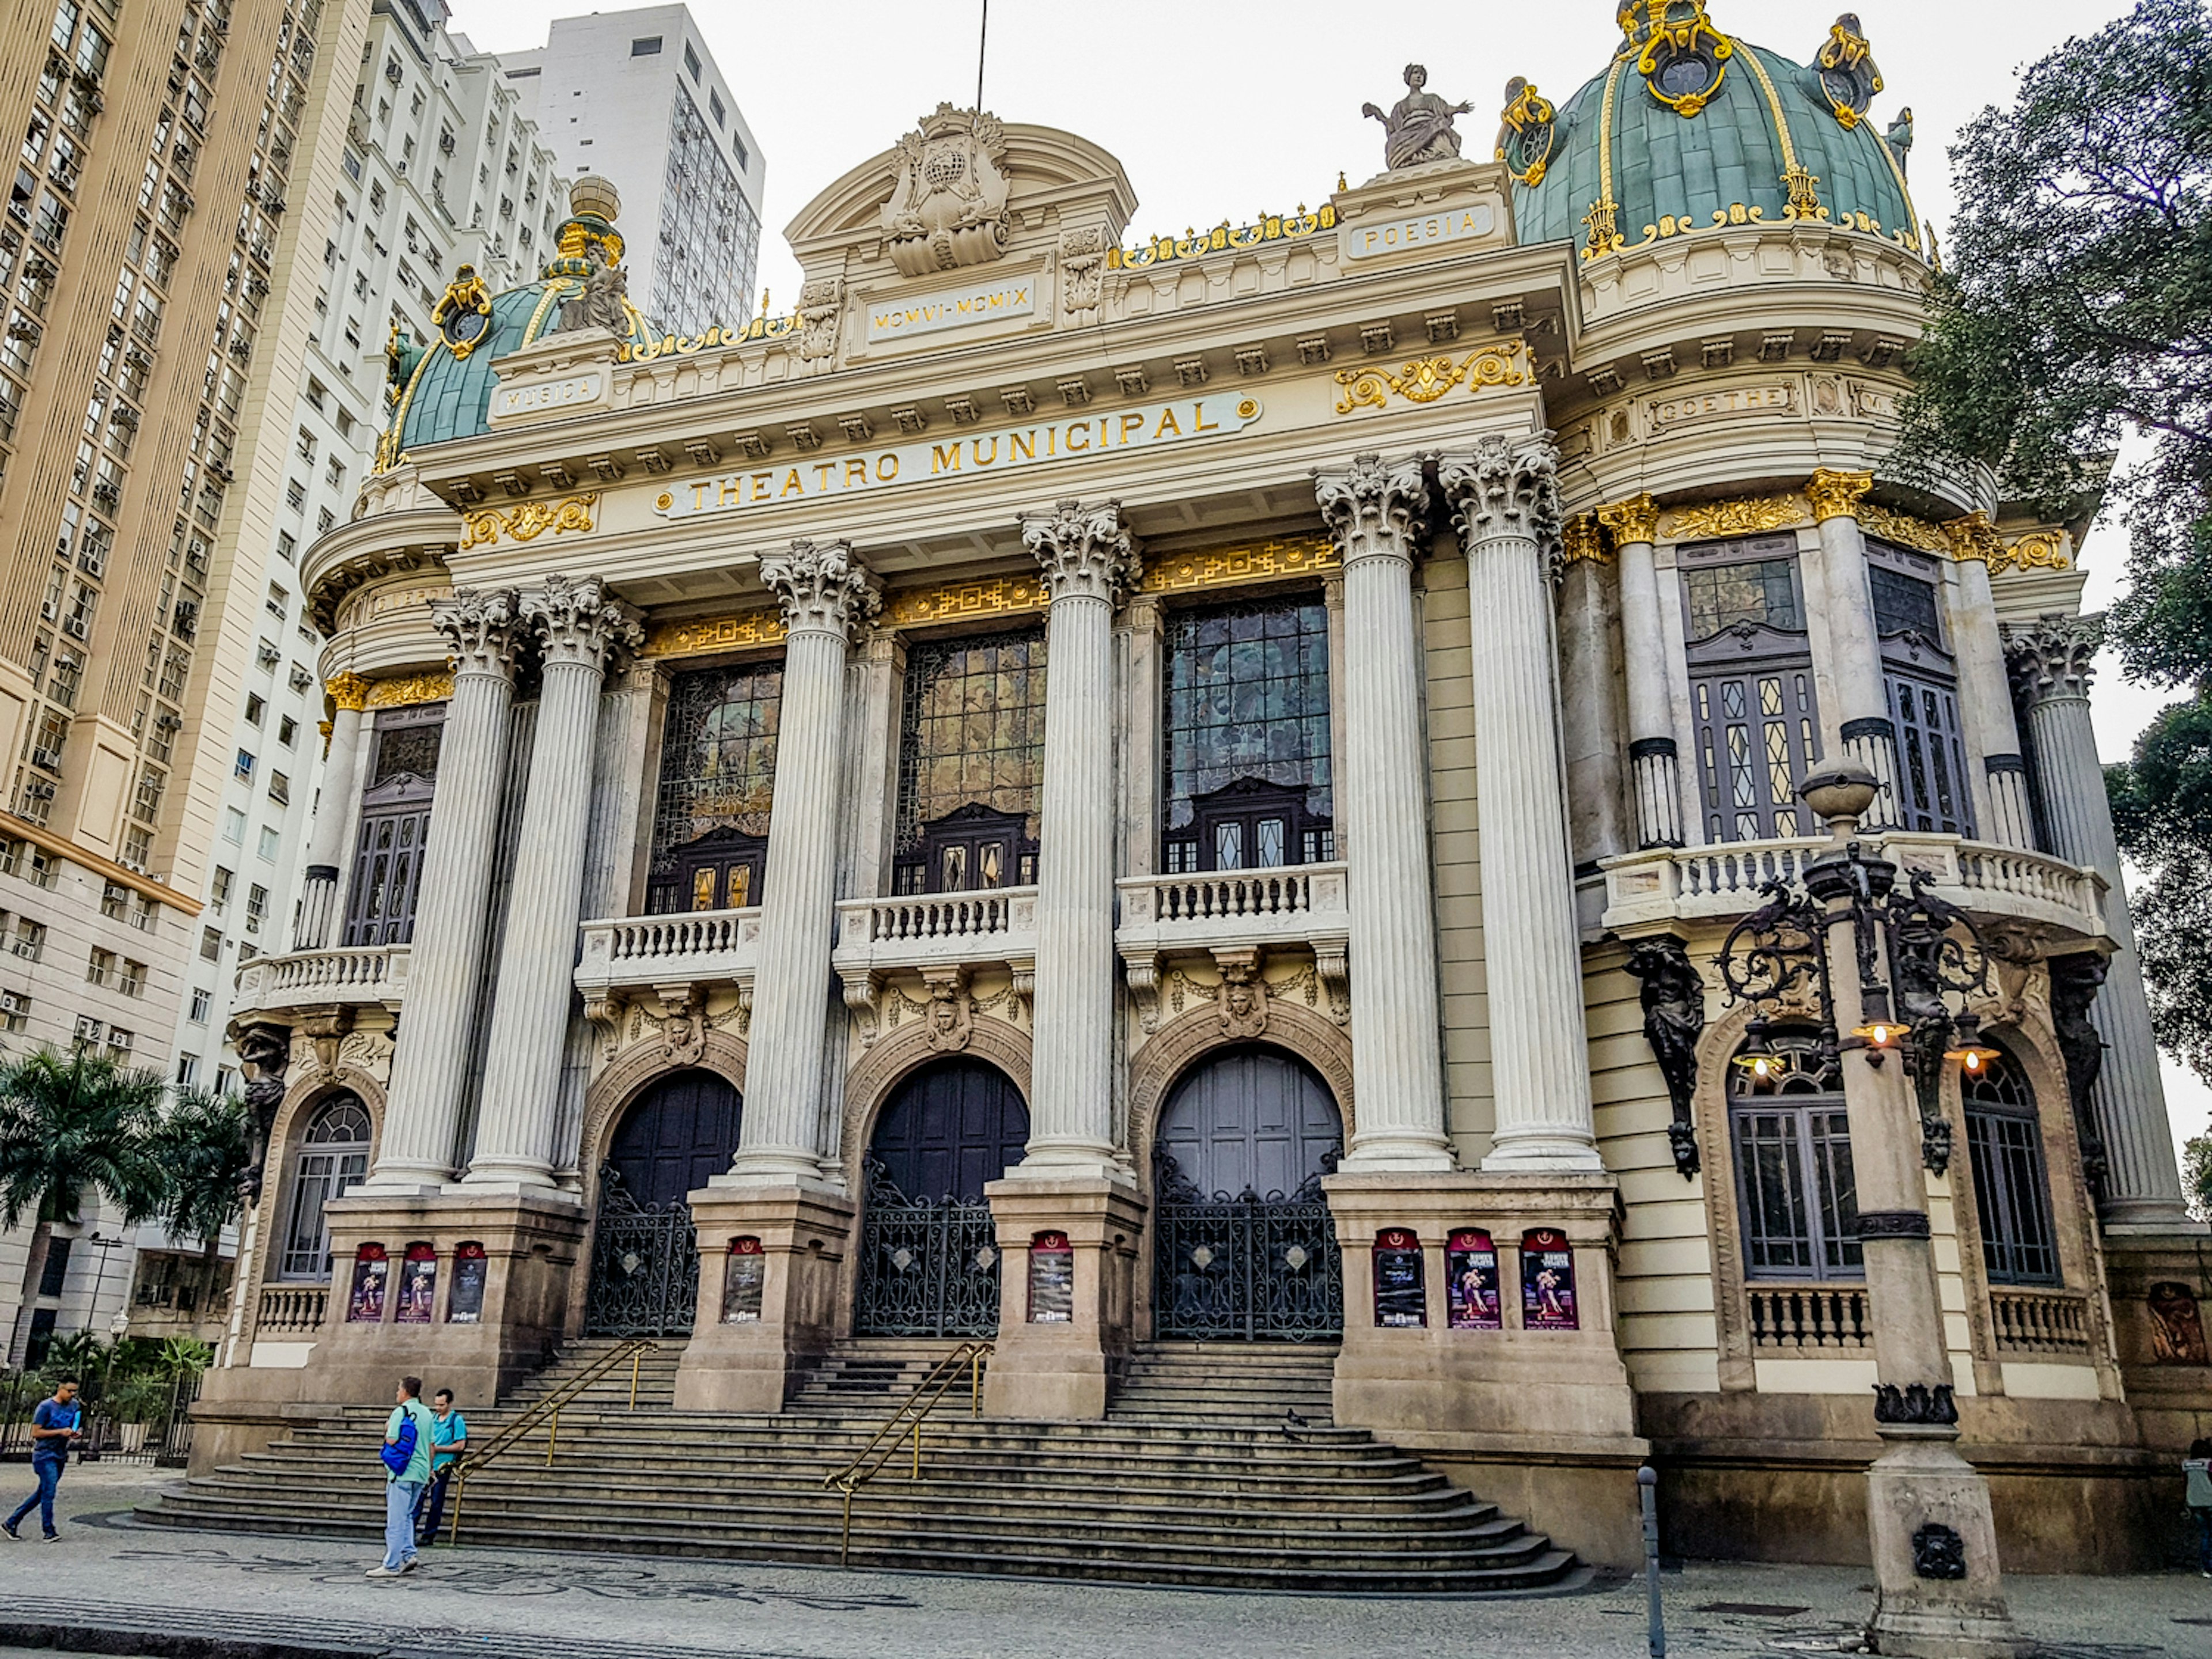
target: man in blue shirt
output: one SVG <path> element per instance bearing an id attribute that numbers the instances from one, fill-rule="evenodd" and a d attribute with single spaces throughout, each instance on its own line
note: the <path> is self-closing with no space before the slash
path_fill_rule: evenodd
<path id="1" fill-rule="evenodd" d="M 73 1376 L 59 1381 L 52 1397 L 40 1403 L 33 1414 L 33 1471 L 39 1486 L 1 1526 L 11 1539 L 20 1539 L 19 1525 L 33 1506 L 40 1508 L 45 1542 L 58 1541 L 54 1513 L 55 1494 L 65 1468 L 70 1446 L 80 1426 L 82 1410 L 76 1401 L 80 1382 Z"/>
<path id="2" fill-rule="evenodd" d="M 442 1521 L 451 1476 L 466 1447 L 467 1428 L 464 1417 L 454 1408 L 453 1391 L 442 1388 L 433 1395 L 433 1469 L 431 1483 L 418 1513 L 418 1544 L 434 1543 Z"/>

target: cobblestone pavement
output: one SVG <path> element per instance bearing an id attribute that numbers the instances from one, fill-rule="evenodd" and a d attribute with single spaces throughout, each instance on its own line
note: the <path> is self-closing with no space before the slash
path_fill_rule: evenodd
<path id="1" fill-rule="evenodd" d="M 432 1549 L 418 1575 L 392 1583 L 363 1578 L 374 1549 L 337 1540 L 149 1530 L 125 1524 L 126 1510 L 149 1486 L 175 1477 L 139 1468 L 73 1467 L 63 1486 L 64 1544 L 0 1543 L 0 1644 L 48 1641 L 110 1653 L 183 1652 L 166 1635 L 214 1639 L 189 1651 L 211 1656 L 252 1642 L 308 1654 L 479 1655 L 487 1659 L 1637 1659 L 1646 1652 L 1642 1582 L 1606 1580 L 1574 1596 L 1481 1601 L 1245 1595 L 993 1579 L 875 1575 L 627 1555 Z M 1688 1659 L 1774 1659 L 1851 1650 L 1871 1595 L 1863 1569 L 1692 1564 L 1663 1577 L 1671 1654 Z M 2016 1616 L 2051 1659 L 2212 1659 L 2212 1580 L 2175 1574 L 2113 1579 L 2015 1577 L 2008 1582 Z M 0 1498 L 30 1483 L 27 1469 L 0 1465 Z M 137 1645 L 111 1634 L 147 1632 Z"/>

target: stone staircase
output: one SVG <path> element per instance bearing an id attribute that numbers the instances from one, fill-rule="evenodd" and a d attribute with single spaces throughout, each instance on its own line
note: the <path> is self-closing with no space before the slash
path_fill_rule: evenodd
<path id="1" fill-rule="evenodd" d="M 1589 1576 L 1568 1553 L 1367 1432 L 1328 1425 L 1325 1354 L 1163 1343 L 1140 1352 L 1108 1419 L 1084 1424 L 970 1418 L 962 1389 L 924 1426 L 921 1480 L 897 1456 L 853 1501 L 851 1563 L 855 1569 L 977 1573 L 1304 1593 L 1522 1594 L 1577 1588 Z M 465 1491 L 461 1540 L 473 1547 L 611 1550 L 836 1566 L 843 1500 L 823 1480 L 860 1450 L 946 1344 L 851 1342 L 817 1365 L 781 1414 L 678 1413 L 671 1407 L 676 1346 L 645 1356 L 635 1412 L 626 1364 L 562 1407 L 557 1462 L 546 1468 L 539 1441 L 480 1469 Z M 373 1452 L 385 1413 L 348 1409 L 223 1469 L 167 1488 L 137 1511 L 139 1525 L 375 1539 L 380 1536 L 382 1471 Z M 469 1413 L 477 1444 L 589 1364 L 607 1345 L 580 1345 L 496 1409 Z M 1307 1425 L 1285 1425 L 1286 1406 Z"/>

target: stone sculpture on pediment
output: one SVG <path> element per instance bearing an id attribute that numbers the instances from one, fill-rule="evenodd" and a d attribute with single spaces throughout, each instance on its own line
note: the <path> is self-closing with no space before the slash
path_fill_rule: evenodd
<path id="1" fill-rule="evenodd" d="M 989 263 L 1003 256 L 1012 227 L 1007 208 L 1009 184 L 1002 170 L 1006 148 L 1001 125 L 994 116 L 942 103 L 897 144 L 898 175 L 891 197 L 882 210 L 881 222 L 890 258 L 902 275 L 918 276 Z"/>
<path id="2" fill-rule="evenodd" d="M 1425 89 L 1428 72 L 1421 64 L 1408 64 L 1403 73 L 1408 93 L 1387 112 L 1373 103 L 1364 104 L 1362 113 L 1385 125 L 1386 168 L 1393 172 L 1434 162 L 1459 160 L 1462 143 L 1454 126 L 1455 116 L 1471 112 L 1471 103 L 1453 104 Z"/>
<path id="3" fill-rule="evenodd" d="M 625 339 L 631 330 L 626 309 L 628 272 L 621 264 L 599 263 L 580 289 L 563 301 L 552 333 L 566 333 L 589 328 L 601 329 Z"/>

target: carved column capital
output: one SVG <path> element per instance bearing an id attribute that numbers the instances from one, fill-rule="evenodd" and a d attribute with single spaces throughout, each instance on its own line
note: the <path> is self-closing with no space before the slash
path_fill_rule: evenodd
<path id="1" fill-rule="evenodd" d="M 1596 516 L 1590 514 L 1578 514 L 1567 520 L 1562 532 L 1563 562 L 1568 565 L 1581 562 L 1603 563 L 1608 556 L 1608 550 Z"/>
<path id="2" fill-rule="evenodd" d="M 1024 514 L 1018 520 L 1024 544 L 1038 562 L 1051 602 L 1073 597 L 1101 598 L 1110 605 L 1141 579 L 1140 549 L 1127 526 L 1118 499 L 1087 507 L 1074 499 L 1060 500 L 1051 512 Z"/>
<path id="3" fill-rule="evenodd" d="M 325 690 L 338 710 L 359 713 L 364 711 L 371 683 L 364 676 L 348 671 L 337 675 L 325 683 Z"/>
<path id="4" fill-rule="evenodd" d="M 1949 540 L 1954 557 L 1962 562 L 1971 560 L 1980 562 L 1993 575 L 2004 568 L 2009 556 L 1986 512 L 1978 510 L 1947 523 L 1943 527 Z"/>
<path id="5" fill-rule="evenodd" d="M 514 673 L 516 654 L 525 637 L 525 626 L 519 596 L 512 590 L 492 591 L 460 590 L 447 599 L 430 601 L 433 626 L 446 638 L 452 653 L 456 674 L 489 676 L 510 680 Z"/>
<path id="6" fill-rule="evenodd" d="M 1547 438 L 1518 443 L 1496 434 L 1481 438 L 1470 455 L 1445 457 L 1437 473 L 1455 529 L 1470 553 L 1480 543 L 1510 537 L 1535 543 L 1548 576 L 1556 578 L 1564 565 L 1564 523 L 1557 483 L 1558 452 Z"/>
<path id="7" fill-rule="evenodd" d="M 1817 523 L 1837 518 L 1855 517 L 1861 501 L 1872 487 L 1874 480 L 1871 471 L 1846 471 L 1823 468 L 1815 471 L 1804 489 Z"/>
<path id="8" fill-rule="evenodd" d="M 1615 545 L 1640 543 L 1650 544 L 1656 540 L 1660 507 L 1648 491 L 1617 503 L 1600 506 L 1596 511 L 1597 522 L 1611 533 Z"/>
<path id="9" fill-rule="evenodd" d="M 1417 550 L 1419 534 L 1428 514 L 1429 496 L 1424 472 L 1431 455 L 1423 453 L 1387 464 L 1377 453 L 1358 454 L 1344 471 L 1314 471 L 1315 491 L 1322 518 L 1346 566 L 1370 556 L 1393 557 L 1410 563 Z"/>
<path id="10" fill-rule="evenodd" d="M 595 576 L 574 580 L 557 573 L 547 576 L 542 588 L 522 599 L 522 610 L 538 635 L 546 664 L 576 663 L 596 670 L 642 643 L 643 632 L 634 611 L 610 596 L 602 580 Z"/>
<path id="11" fill-rule="evenodd" d="M 2084 617 L 2048 612 L 2029 625 L 2006 625 L 2002 630 L 2006 659 L 2016 696 L 2029 703 L 2087 696 L 2096 653 L 2105 643 L 2105 620 L 2102 615 Z"/>
<path id="12" fill-rule="evenodd" d="M 762 580 L 778 600 L 788 630 L 827 632 L 849 641 L 855 624 L 872 620 L 881 611 L 881 593 L 872 576 L 844 539 L 819 544 L 804 538 L 793 540 L 789 554 L 763 558 L 760 568 Z"/>

